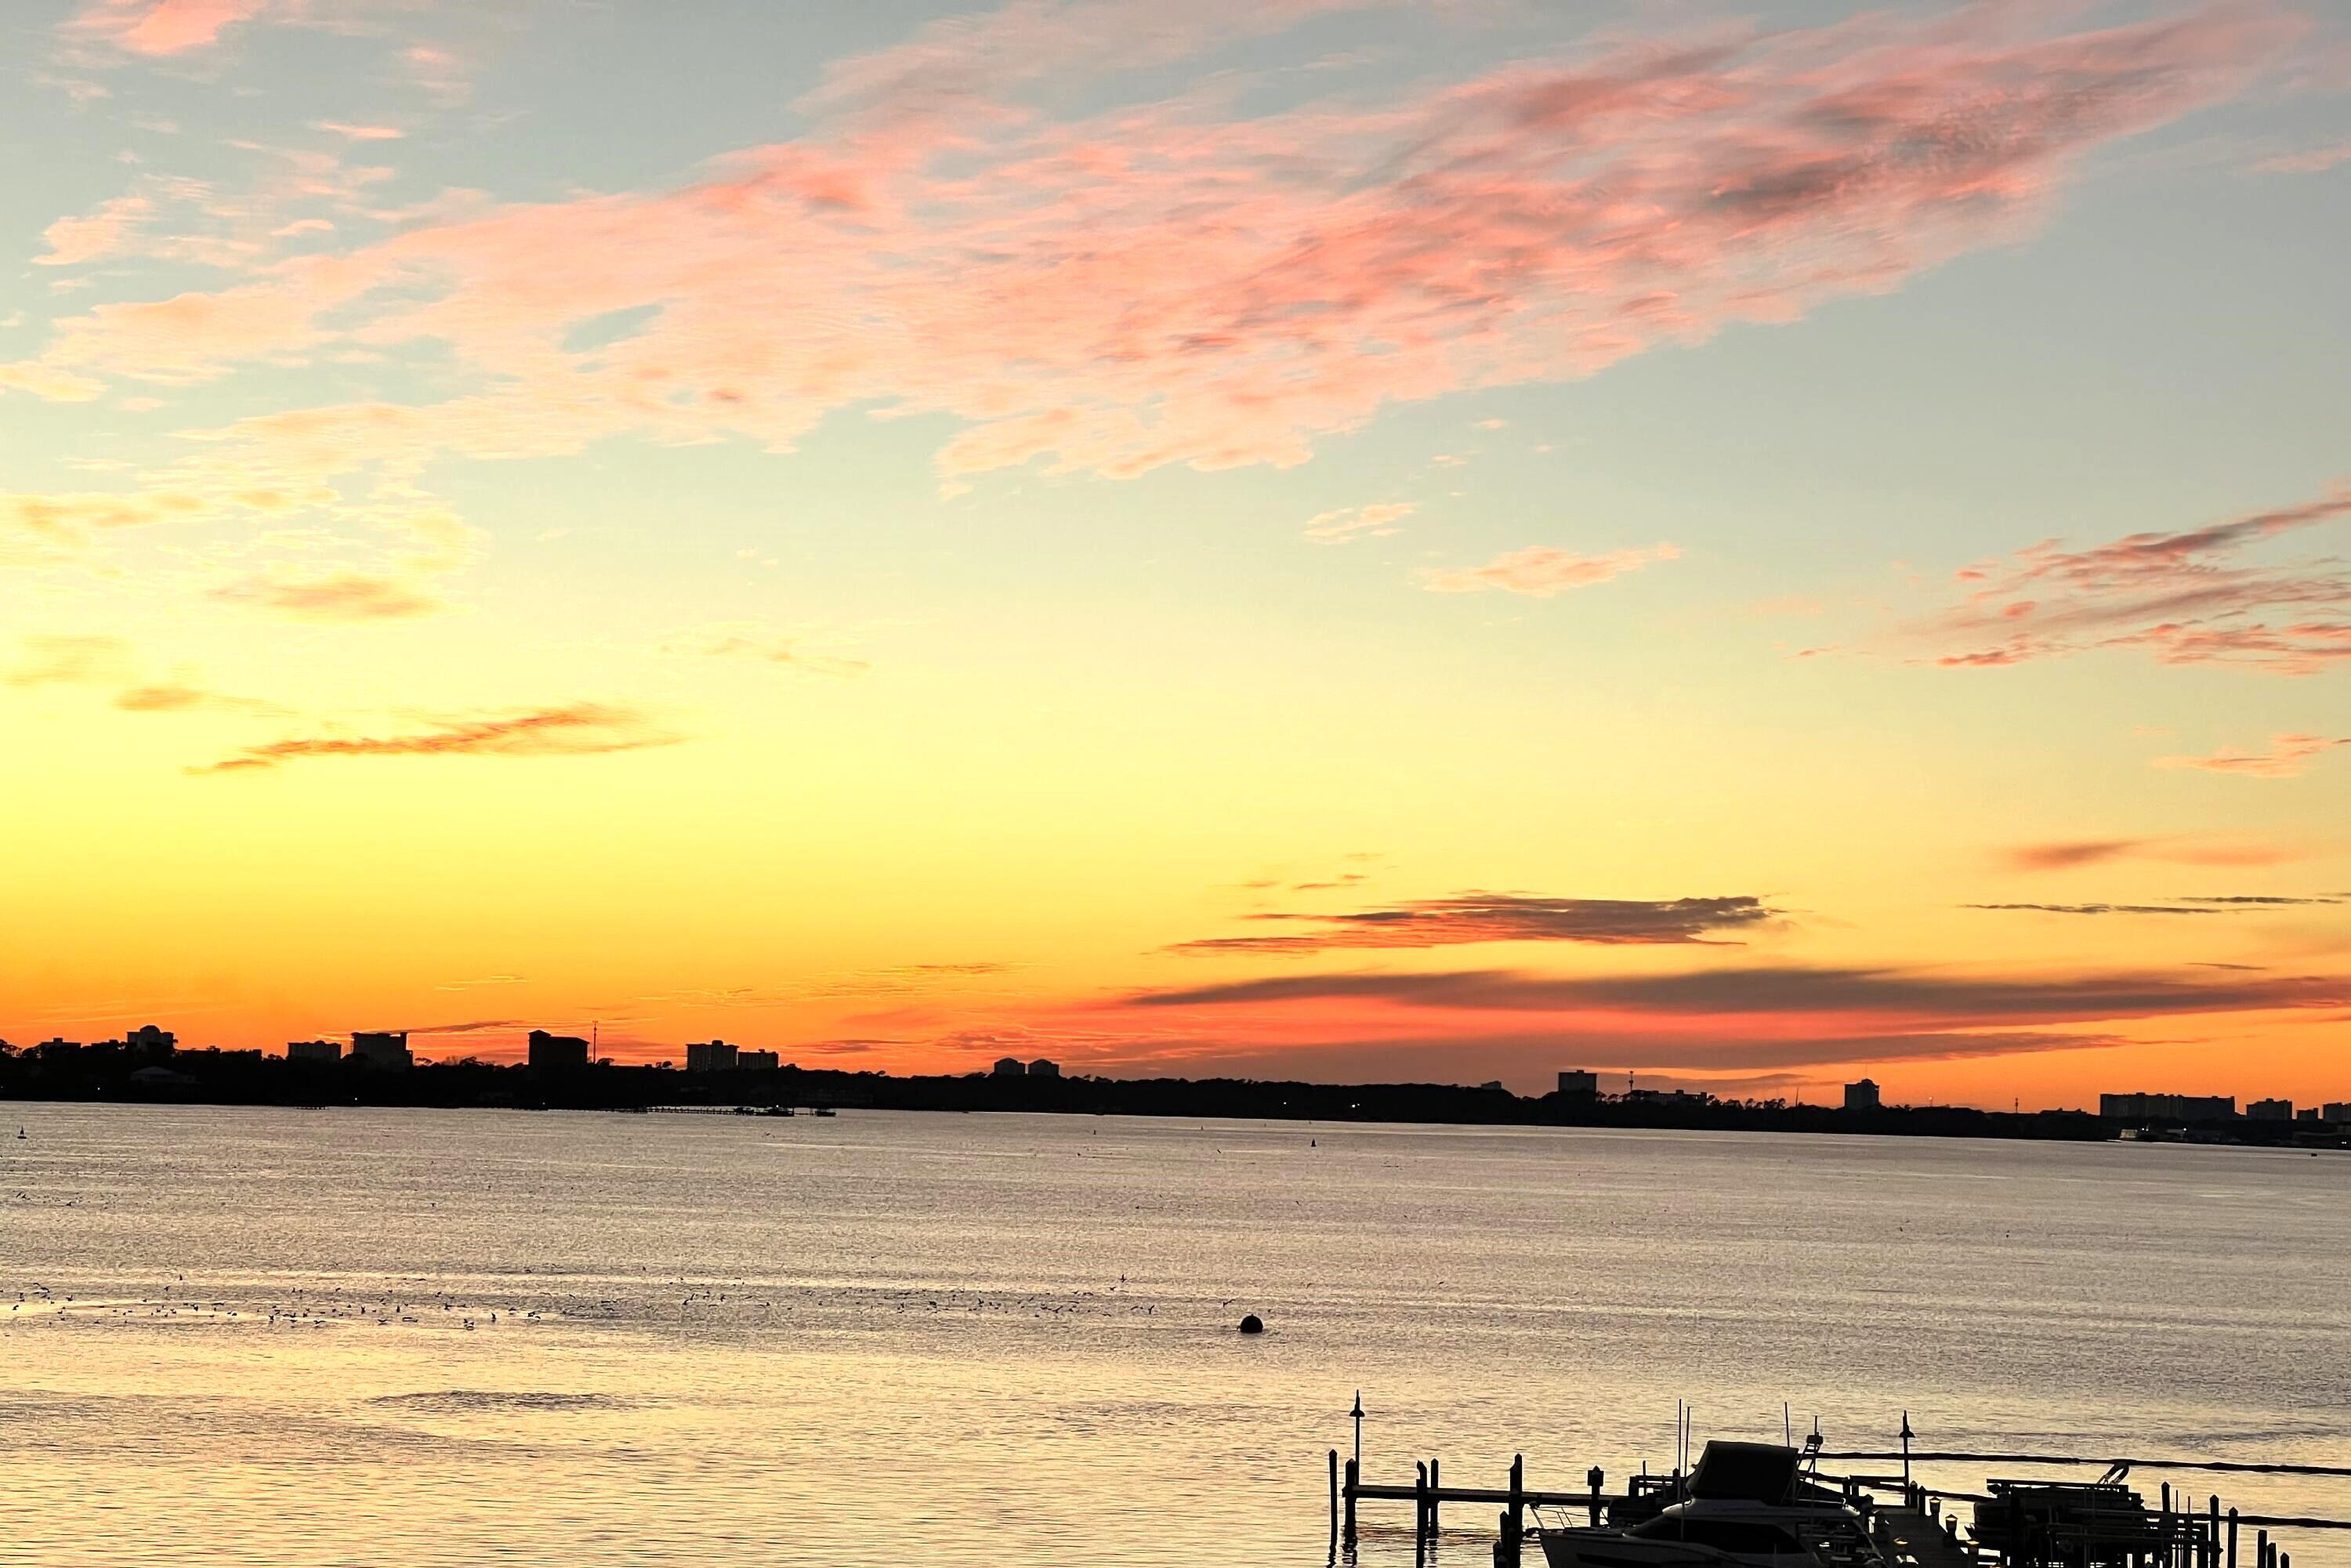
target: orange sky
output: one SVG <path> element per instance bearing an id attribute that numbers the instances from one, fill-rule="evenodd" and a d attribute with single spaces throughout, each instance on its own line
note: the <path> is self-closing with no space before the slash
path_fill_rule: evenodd
<path id="1" fill-rule="evenodd" d="M 589 1030 L 629 1061 L 721 1036 L 812 1064 L 963 1071 L 1010 1051 L 1089 1071 L 1548 1083 L 1563 1066 L 1816 1100 L 1865 1071 L 1896 1101 L 2078 1106 L 2114 1088 L 2351 1100 L 2351 371 L 2343 287 L 2351 139 L 2340 19 L 2286 5 L 1855 13 L 1808 0 L 1615 20 L 1326 0 L 1165 7 L 1082 0 L 928 16 L 875 7 L 683 20 L 669 8 L 89 0 L 32 29 L 1 120 L 31 160 L 0 201 L 17 258 L 0 299 L 0 865 L 19 907 L 0 975 L 0 1038 L 99 1038 L 148 1020 L 225 1047 L 406 1027 L 424 1055 L 515 1057 L 529 1027 Z"/>

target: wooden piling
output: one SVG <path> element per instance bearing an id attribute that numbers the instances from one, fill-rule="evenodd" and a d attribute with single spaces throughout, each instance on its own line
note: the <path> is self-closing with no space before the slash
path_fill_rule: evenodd
<path id="1" fill-rule="evenodd" d="M 2228 1511 L 2225 1556 L 2227 1568 L 2238 1568 L 2239 1555 L 2239 1511 L 2232 1506 Z"/>
<path id="2" fill-rule="evenodd" d="M 1337 1449 L 1333 1448 L 1329 1451 L 1330 1540 L 1334 1550 L 1337 1544 L 1340 1522 L 1340 1461 Z"/>
<path id="3" fill-rule="evenodd" d="M 1588 1471 L 1586 1479 L 1590 1488 L 1589 1520 L 1590 1525 L 1595 1529 L 1600 1526 L 1602 1514 L 1601 1496 L 1604 1479 L 1604 1473 L 1602 1468 L 1595 1466 Z"/>
<path id="4" fill-rule="evenodd" d="M 1522 1539 L 1522 1512 L 1524 1505 L 1523 1455 L 1514 1455 L 1509 1474 L 1508 1485 L 1509 1498 L 1506 1511 L 1501 1517 L 1501 1540 L 1503 1550 L 1499 1559 L 1501 1568 L 1520 1568 Z"/>
<path id="5" fill-rule="evenodd" d="M 1343 1514 L 1343 1543 L 1352 1552 L 1357 1541 L 1357 1492 L 1360 1483 L 1359 1458 L 1351 1458 L 1344 1462 Z M 2231 1568 L 2234 1568 L 2232 1549 Z"/>
<path id="6" fill-rule="evenodd" d="M 1441 1482 L 1439 1462 L 1435 1457 L 1429 1460 L 1428 1476 L 1430 1491 L 1428 1504 L 1428 1529 L 1432 1538 L 1439 1532 L 1440 1525 Z"/>

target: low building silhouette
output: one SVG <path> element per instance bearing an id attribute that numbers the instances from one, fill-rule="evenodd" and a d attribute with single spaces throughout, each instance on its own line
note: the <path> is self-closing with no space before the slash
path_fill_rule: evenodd
<path id="1" fill-rule="evenodd" d="M 354 1031 L 351 1036 L 350 1057 L 366 1067 L 393 1071 L 406 1071 L 413 1065 L 413 1059 L 408 1044 L 408 1030 L 396 1031 Z"/>
<path id="2" fill-rule="evenodd" d="M 1873 1080 L 1865 1079 L 1844 1085 L 1843 1105 L 1844 1112 L 1856 1113 L 1879 1112 L 1883 1107 L 1879 1086 Z"/>
<path id="3" fill-rule="evenodd" d="M 2193 1096 L 2159 1093 L 2101 1093 L 2100 1114 L 2105 1118 L 2135 1122 L 2174 1122 L 2186 1124 L 2230 1120 L 2237 1116 L 2234 1096 Z"/>
<path id="4" fill-rule="evenodd" d="M 176 1050 L 176 1035 L 152 1023 L 126 1032 L 123 1043 L 129 1049 L 161 1055 L 170 1055 Z"/>
<path id="5" fill-rule="evenodd" d="M 333 1063 L 341 1061 L 342 1049 L 340 1043 L 326 1039 L 288 1042 L 286 1049 L 286 1058 L 290 1062 L 310 1062 Z"/>
<path id="6" fill-rule="evenodd" d="M 1007 1057 L 998 1060 L 993 1064 L 992 1075 L 998 1077 L 1012 1077 L 1024 1076 L 1028 1071 L 1025 1063 L 1018 1058 Z"/>
<path id="7" fill-rule="evenodd" d="M 1583 1099 L 1595 1099 L 1599 1090 L 1598 1073 L 1586 1070 L 1562 1070 L 1557 1076 L 1557 1092 L 1563 1096 Z"/>
<path id="8" fill-rule="evenodd" d="M 686 1048 L 686 1068 L 689 1072 L 716 1072 L 735 1070 L 738 1064 L 738 1047 L 722 1040 L 715 1040 L 707 1042 L 690 1042 Z"/>
<path id="9" fill-rule="evenodd" d="M 2331 1102 L 2323 1106 L 2324 1120 L 2339 1126 L 2351 1124 L 2351 1103 L 2342 1102 Z"/>
<path id="10" fill-rule="evenodd" d="M 542 1030 L 532 1030 L 528 1036 L 527 1059 L 530 1068 L 549 1071 L 566 1071 L 584 1069 L 590 1061 L 590 1043 L 586 1039 L 556 1035 Z"/>
<path id="11" fill-rule="evenodd" d="M 2294 1110 L 2293 1102 L 2285 1099 L 2265 1099 L 2249 1103 L 2246 1109 L 2247 1118 L 2255 1120 L 2288 1122 L 2294 1121 Z"/>
<path id="12" fill-rule="evenodd" d="M 771 1071 L 778 1070 L 781 1064 L 778 1052 L 769 1050 L 742 1050 L 737 1052 L 736 1066 L 741 1071 Z"/>
<path id="13" fill-rule="evenodd" d="M 1057 1078 L 1061 1077 L 1061 1069 L 1058 1063 L 1049 1059 L 1037 1059 L 1027 1064 L 1027 1075 L 1030 1077 Z"/>

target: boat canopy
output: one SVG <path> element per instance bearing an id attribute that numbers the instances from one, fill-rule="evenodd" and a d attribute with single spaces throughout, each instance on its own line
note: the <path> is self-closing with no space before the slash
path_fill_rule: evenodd
<path id="1" fill-rule="evenodd" d="M 1794 1499 L 1801 1464 L 1800 1451 L 1783 1446 L 1709 1439 L 1691 1477 L 1689 1494 L 1696 1499 L 1748 1500 L 1770 1504 L 1787 1504 Z"/>

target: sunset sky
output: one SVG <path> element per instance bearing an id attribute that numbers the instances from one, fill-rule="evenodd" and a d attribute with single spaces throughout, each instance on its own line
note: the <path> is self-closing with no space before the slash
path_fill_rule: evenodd
<path id="1" fill-rule="evenodd" d="M 150 1020 L 225 1048 L 404 1027 L 423 1056 L 514 1058 L 531 1026 L 597 1032 L 609 1055 L 651 1061 L 717 1036 L 810 1065 L 965 1071 L 1008 1051 L 1089 1072 L 1549 1083 L 1562 1066 L 1813 1100 L 1866 1071 L 1896 1101 L 2071 1106 L 2124 1088 L 2351 1100 L 2351 20 L 2329 5 L 1555 5 L 1526 0 L 1018 0 L 1008 6 L 442 0 L 14 0 L 0 16 L 8 178 L 0 183 L 0 869 L 10 892 L 0 1037 L 99 1039 Z"/>

